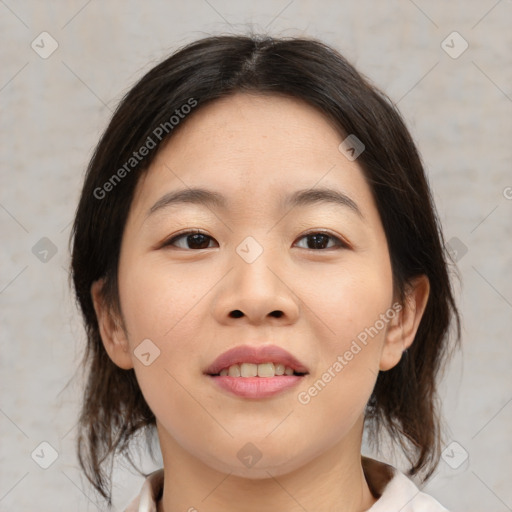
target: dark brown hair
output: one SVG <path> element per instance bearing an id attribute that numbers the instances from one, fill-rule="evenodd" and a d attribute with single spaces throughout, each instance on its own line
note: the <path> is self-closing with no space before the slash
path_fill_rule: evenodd
<path id="1" fill-rule="evenodd" d="M 120 369 L 111 361 L 102 344 L 90 291 L 93 281 L 104 278 L 103 298 L 120 319 L 117 274 L 121 240 L 135 188 L 142 173 L 147 170 L 162 144 L 187 121 L 187 115 L 180 115 L 176 128 L 170 118 L 189 111 L 182 106 L 196 104 L 189 116 L 206 104 L 237 92 L 285 95 L 301 99 L 319 110 L 345 135 L 354 134 L 366 147 L 357 161 L 362 168 L 375 200 L 388 242 L 395 291 L 403 304 L 410 279 L 424 273 L 430 281 L 430 295 L 413 344 L 396 367 L 379 374 L 365 414 L 367 428 L 375 439 L 383 427 L 402 447 L 411 464 L 409 474 L 425 473 L 429 477 L 439 460 L 441 443 L 436 382 L 439 372 L 450 351 L 450 326 L 455 322 L 457 329 L 454 346 L 460 342 L 460 321 L 448 274 L 448 254 L 429 187 L 418 152 L 396 108 L 388 98 L 359 73 L 335 50 L 317 40 L 302 38 L 277 38 L 253 35 L 207 37 L 185 46 L 149 71 L 122 99 L 98 145 L 88 167 L 71 235 L 72 247 L 71 274 L 78 303 L 83 315 L 87 337 L 84 364 L 87 374 L 87 384 L 80 418 L 77 448 L 80 464 L 90 482 L 111 505 L 111 467 L 105 468 L 117 453 L 128 455 L 130 442 L 136 433 L 152 431 L 156 419 L 144 399 L 133 371 Z M 140 147 L 149 146 L 148 136 L 155 146 L 139 161 L 131 160 Z"/>

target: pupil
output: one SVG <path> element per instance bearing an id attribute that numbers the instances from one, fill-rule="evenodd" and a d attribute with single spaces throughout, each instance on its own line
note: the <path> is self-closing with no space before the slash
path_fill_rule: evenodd
<path id="1" fill-rule="evenodd" d="M 191 247 L 198 249 L 208 248 L 209 243 L 208 238 L 207 236 L 200 233 L 191 235 L 187 236 L 189 244 Z M 200 242 L 202 241 L 203 243 Z"/>
<path id="2" fill-rule="evenodd" d="M 328 236 L 324 234 L 317 234 L 313 235 L 310 235 L 310 239 L 314 240 L 313 247 L 311 248 L 318 249 L 325 248 L 327 239 L 328 239 Z M 323 241 L 324 243 L 321 242 Z"/>

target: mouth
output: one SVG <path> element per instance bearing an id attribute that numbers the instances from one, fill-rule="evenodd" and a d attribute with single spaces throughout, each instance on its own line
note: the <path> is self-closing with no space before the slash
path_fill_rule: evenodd
<path id="1" fill-rule="evenodd" d="M 254 346 L 244 345 L 233 348 L 222 354 L 205 370 L 204 374 L 210 377 L 224 391 L 246 398 L 266 398 L 296 386 L 310 371 L 296 358 L 288 352 L 278 346 L 272 345 Z"/>

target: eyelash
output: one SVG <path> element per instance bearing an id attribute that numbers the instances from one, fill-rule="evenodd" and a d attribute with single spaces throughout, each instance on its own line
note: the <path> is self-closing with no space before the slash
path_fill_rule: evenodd
<path id="1" fill-rule="evenodd" d="M 338 237 L 326 231 L 312 231 L 302 235 L 299 239 L 306 238 L 310 236 L 317 235 L 323 235 L 335 241 L 335 245 L 339 248 L 343 248 L 345 249 L 350 248 L 348 244 Z M 202 235 L 213 240 L 213 238 L 207 234 L 199 230 L 190 230 L 181 233 L 164 242 L 162 247 L 172 247 L 174 243 L 178 240 L 186 237 L 192 235 Z M 314 251 L 324 251 L 328 249 L 333 249 L 337 247 L 329 247 L 324 249 L 312 249 L 306 248 L 307 250 Z M 204 250 L 202 249 L 187 249 L 179 248 L 185 250 L 193 250 L 191 251 Z"/>

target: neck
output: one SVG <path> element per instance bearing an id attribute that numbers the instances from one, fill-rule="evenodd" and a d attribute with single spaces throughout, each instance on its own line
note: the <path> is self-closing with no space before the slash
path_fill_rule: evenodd
<path id="1" fill-rule="evenodd" d="M 261 512 L 261 510 L 278 510 L 282 512 L 304 512 L 304 510 L 348 512 L 361 512 L 369 509 L 376 501 L 369 488 L 363 471 L 360 451 L 362 431 L 362 424 L 358 423 L 350 434 L 334 446 L 295 470 L 282 474 L 270 468 L 266 471 L 268 478 L 245 478 L 213 469 L 186 451 L 157 424 L 164 463 L 164 486 L 162 499 L 158 504 L 158 512 L 199 511 L 207 508 L 209 512 L 238 512 L 241 508 L 247 512 Z"/>

